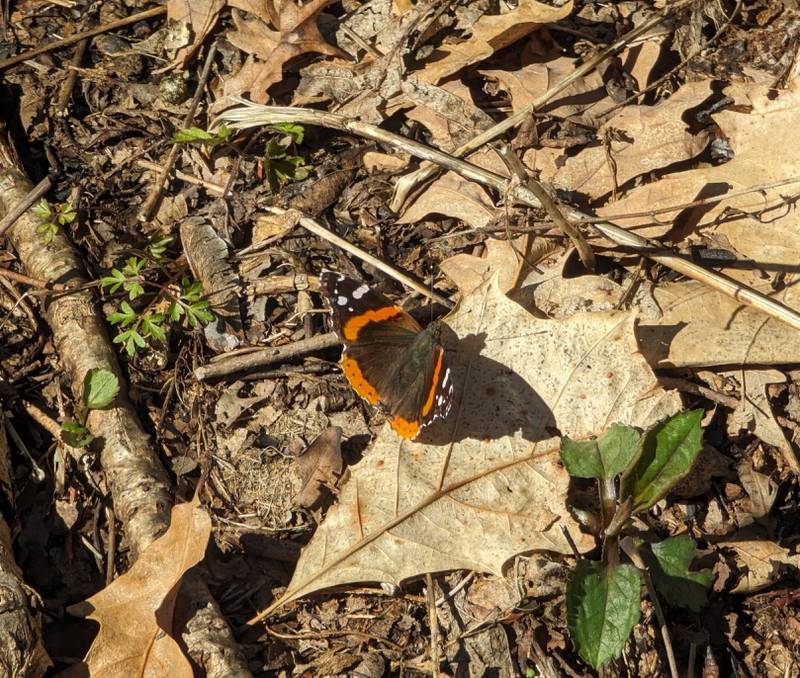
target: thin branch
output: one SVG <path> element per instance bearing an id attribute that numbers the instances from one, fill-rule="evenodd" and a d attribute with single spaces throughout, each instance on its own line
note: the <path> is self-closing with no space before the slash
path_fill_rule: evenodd
<path id="1" fill-rule="evenodd" d="M 8 67 L 33 58 L 40 55 L 81 41 L 134 23 L 162 15 L 167 11 L 167 6 L 160 6 L 117 20 L 113 21 L 83 32 L 47 44 L 5 59 L 0 60 L 0 72 Z"/>
<path id="2" fill-rule="evenodd" d="M 157 177 L 146 200 L 139 212 L 138 219 L 143 222 L 149 221 L 155 212 L 162 196 L 163 188 L 168 178 L 176 160 L 182 144 L 174 142 L 163 165 L 161 172 Z M 184 129 L 192 126 L 198 105 L 206 86 L 216 53 L 216 43 L 212 43 L 210 47 L 193 97 L 183 123 Z"/>
<path id="3" fill-rule="evenodd" d="M 350 243 L 309 217 L 303 215 L 295 210 L 288 210 L 277 207 L 265 207 L 267 211 L 275 214 L 282 215 L 293 212 L 299 215 L 298 224 L 318 236 L 332 243 L 356 257 L 366 262 L 420 294 L 429 298 L 441 304 L 449 309 L 453 307 L 453 302 L 431 290 L 414 279 L 355 245 Z"/>
<path id="4" fill-rule="evenodd" d="M 36 202 L 46 193 L 50 190 L 54 183 L 53 177 L 49 175 L 43 179 L 30 191 L 26 194 L 25 198 L 12 208 L 0 222 L 0 237 Z"/>

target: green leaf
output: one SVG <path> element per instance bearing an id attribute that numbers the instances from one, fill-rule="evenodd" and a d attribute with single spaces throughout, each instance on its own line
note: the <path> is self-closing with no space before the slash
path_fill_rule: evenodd
<path id="1" fill-rule="evenodd" d="M 694 572 L 689 571 L 690 564 L 696 556 L 696 543 L 687 533 L 669 538 L 659 543 L 651 544 L 649 552 L 646 548 L 641 551 L 646 561 L 655 587 L 670 605 L 683 607 L 698 613 L 706 602 L 707 591 L 714 579 L 713 570 L 707 569 Z"/>
<path id="2" fill-rule="evenodd" d="M 48 220 L 51 215 L 51 208 L 49 202 L 45 198 L 41 198 L 32 208 L 33 215 L 42 220 Z"/>
<path id="3" fill-rule="evenodd" d="M 73 208 L 69 203 L 64 203 L 59 206 L 57 220 L 60 225 L 64 225 L 72 223 L 76 217 L 76 213 Z"/>
<path id="4" fill-rule="evenodd" d="M 569 474 L 574 477 L 585 478 L 594 478 L 600 480 L 612 478 L 622 472 L 636 456 L 641 435 L 634 428 L 614 422 L 599 438 L 585 441 L 574 441 L 567 437 L 562 438 L 560 452 L 562 461 Z"/>
<path id="5" fill-rule="evenodd" d="M 61 424 L 61 438 L 63 442 L 72 447 L 81 448 L 86 447 L 94 438 L 85 426 L 74 422 L 65 422 Z"/>
<path id="6" fill-rule="evenodd" d="M 302 143 L 304 136 L 304 129 L 302 126 L 291 123 L 279 123 L 272 126 L 275 130 L 288 134 L 294 143 L 298 145 Z"/>
<path id="7" fill-rule="evenodd" d="M 129 257 L 126 261 L 123 272 L 126 277 L 134 277 L 139 275 L 141 270 L 146 263 L 144 259 L 140 259 L 136 257 Z"/>
<path id="8" fill-rule="evenodd" d="M 120 310 L 117 311 L 108 315 L 107 320 L 112 324 L 120 324 L 123 328 L 135 321 L 137 315 L 136 313 L 127 301 L 122 301 L 120 305 Z"/>
<path id="9" fill-rule="evenodd" d="M 622 478 L 620 495 L 623 500 L 630 496 L 633 500 L 632 514 L 649 508 L 666 495 L 679 480 L 688 474 L 701 449 L 702 430 L 700 424 L 704 412 L 698 409 L 679 413 L 658 424 L 645 434 L 641 447 L 641 452 L 635 463 Z"/>
<path id="10" fill-rule="evenodd" d="M 596 669 L 619 656 L 631 631 L 640 618 L 640 591 L 641 583 L 639 571 L 631 565 L 621 565 L 606 567 L 597 561 L 581 560 L 577 565 L 568 582 L 566 597 L 568 625 L 573 643 L 581 657 Z"/>
<path id="11" fill-rule="evenodd" d="M 212 146 L 222 143 L 230 136 L 231 130 L 222 124 L 219 129 L 212 133 L 197 127 L 192 127 L 178 131 L 173 139 L 174 143 L 199 143 Z"/>
<path id="12" fill-rule="evenodd" d="M 52 222 L 45 222 L 37 226 L 37 233 L 41 235 L 44 243 L 48 244 L 52 242 L 59 231 L 59 226 Z"/>
<path id="13" fill-rule="evenodd" d="M 129 281 L 124 284 L 124 288 L 128 293 L 130 301 L 144 294 L 144 289 L 140 282 L 136 281 Z"/>
<path id="14" fill-rule="evenodd" d="M 119 391 L 119 382 L 117 376 L 108 370 L 100 368 L 94 368 L 89 370 L 85 376 L 83 386 L 83 401 L 85 406 L 91 410 L 104 408 L 111 404 Z"/>
<path id="15" fill-rule="evenodd" d="M 154 313 L 142 319 L 142 329 L 145 335 L 151 336 L 155 340 L 162 342 L 166 341 L 166 332 L 160 325 L 164 318 L 163 314 Z"/>

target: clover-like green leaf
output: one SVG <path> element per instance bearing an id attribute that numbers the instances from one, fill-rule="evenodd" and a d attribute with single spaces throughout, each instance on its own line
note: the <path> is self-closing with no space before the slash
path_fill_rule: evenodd
<path id="1" fill-rule="evenodd" d="M 640 434 L 634 428 L 614 422 L 597 440 L 575 441 L 565 436 L 561 441 L 560 454 L 565 467 L 571 476 L 582 478 L 594 478 L 600 480 L 612 478 L 624 471 L 636 456 L 639 450 Z"/>
<path id="2" fill-rule="evenodd" d="M 122 301 L 120 305 L 120 309 L 117 311 L 108 315 L 107 320 L 112 324 L 116 325 L 118 324 L 124 327 L 129 325 L 136 320 L 137 314 L 127 301 Z"/>
<path id="3" fill-rule="evenodd" d="M 566 597 L 568 625 L 573 643 L 581 657 L 596 669 L 619 656 L 631 631 L 640 618 L 640 593 L 641 581 L 639 571 L 631 565 L 606 566 L 596 561 L 583 560 L 578 562 L 568 581 Z"/>
<path id="4" fill-rule="evenodd" d="M 681 478 L 688 474 L 701 449 L 702 443 L 702 430 L 700 424 L 703 413 L 702 409 L 679 413 L 656 425 L 645 434 L 641 444 L 641 451 L 635 462 L 626 472 L 622 479 L 620 495 L 622 499 L 633 498 L 632 513 L 647 509 L 664 497 Z"/>
<path id="5" fill-rule="evenodd" d="M 63 442 L 72 447 L 79 448 L 85 447 L 91 443 L 94 437 L 84 425 L 74 422 L 63 422 L 61 425 L 61 438 Z"/>
<path id="6" fill-rule="evenodd" d="M 85 406 L 89 409 L 101 409 L 106 407 L 112 403 L 119 391 L 119 381 L 116 375 L 108 370 L 101 368 L 92 368 L 85 374 L 83 385 L 83 401 Z"/>
<path id="7" fill-rule="evenodd" d="M 649 552 L 646 548 L 641 551 L 648 565 L 654 586 L 670 605 L 683 607 L 698 613 L 706 602 L 707 591 L 714 579 L 712 570 L 706 569 L 693 572 L 688 569 L 696 555 L 696 542 L 685 532 L 675 537 L 671 537 L 659 543 L 651 544 Z"/>
<path id="8" fill-rule="evenodd" d="M 41 198 L 32 208 L 33 214 L 39 219 L 44 220 L 48 220 L 52 213 L 51 208 L 49 202 L 45 198 Z"/>

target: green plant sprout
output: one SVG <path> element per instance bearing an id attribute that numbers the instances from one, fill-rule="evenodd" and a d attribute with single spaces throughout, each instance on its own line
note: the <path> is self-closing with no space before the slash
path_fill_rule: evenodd
<path id="1" fill-rule="evenodd" d="M 197 127 L 192 127 L 181 130 L 177 132 L 173 139 L 173 143 L 194 143 L 212 147 L 227 141 L 231 134 L 231 130 L 223 124 L 212 133 Z"/>
<path id="2" fill-rule="evenodd" d="M 163 344 L 167 337 L 166 323 L 184 321 L 191 329 L 211 322 L 214 316 L 210 310 L 208 300 L 204 299 L 201 284 L 184 275 L 179 285 L 158 282 L 159 273 L 175 279 L 171 269 L 174 265 L 167 256 L 167 248 L 172 239 L 167 236 L 157 236 L 146 245 L 142 256 L 129 256 L 122 268 L 114 268 L 99 280 L 100 287 L 113 294 L 123 291 L 128 299 L 123 299 L 116 310 L 107 316 L 107 321 L 121 330 L 112 341 L 123 346 L 128 355 L 132 357 L 140 349 L 145 348 L 149 339 Z M 144 308 L 135 308 L 129 303 L 146 295 L 146 287 L 156 290 Z M 158 312 L 152 309 L 163 298 L 169 299 L 169 306 L 166 312 Z"/>
<path id="3" fill-rule="evenodd" d="M 44 244 L 50 244 L 58 233 L 61 227 L 72 223 L 76 217 L 76 213 L 73 208 L 68 202 L 51 205 L 45 198 L 41 198 L 32 208 L 33 214 L 42 222 L 37 226 L 36 231 L 42 237 Z"/>
<path id="4" fill-rule="evenodd" d="M 579 441 L 563 438 L 560 451 L 562 461 L 571 476 L 597 480 L 600 498 L 600 536 L 602 542 L 602 557 L 600 561 L 580 560 L 569 577 L 566 596 L 568 628 L 578 654 L 596 670 L 620 655 L 624 645 L 640 616 L 641 587 L 643 579 L 663 596 L 668 604 L 699 612 L 714 575 L 708 570 L 692 572 L 688 569 L 696 553 L 696 544 L 686 533 L 651 545 L 632 537 L 619 538 L 631 525 L 632 516 L 651 507 L 668 494 L 675 484 L 689 473 L 702 447 L 701 409 L 676 414 L 643 433 L 623 424 L 613 424 L 598 439 Z M 632 563 L 621 563 L 620 545 L 631 559 Z M 660 611 L 658 599 L 654 603 Z"/>
<path id="5" fill-rule="evenodd" d="M 304 130 L 302 126 L 289 123 L 271 125 L 269 129 L 275 133 L 268 141 L 263 161 L 263 168 L 271 190 L 275 193 L 290 181 L 302 181 L 308 177 L 310 168 L 302 157 L 294 154 L 295 148 L 302 143 L 304 136 Z"/>
<path id="6" fill-rule="evenodd" d="M 87 428 L 86 423 L 90 410 L 107 408 L 113 402 L 119 391 L 119 382 L 116 376 L 110 371 L 100 368 L 93 368 L 88 371 L 84 377 L 80 418 L 79 422 L 68 421 L 61 424 L 61 437 L 64 442 L 72 447 L 81 448 L 88 446 L 94 438 Z"/>

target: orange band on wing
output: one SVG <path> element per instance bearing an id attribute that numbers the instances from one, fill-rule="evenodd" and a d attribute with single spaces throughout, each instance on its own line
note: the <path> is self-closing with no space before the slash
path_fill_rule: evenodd
<path id="1" fill-rule="evenodd" d="M 353 359 L 347 356 L 346 351 L 342 358 L 342 367 L 344 373 L 351 385 L 357 393 L 371 404 L 376 404 L 380 399 L 376 390 L 365 378 L 357 362 Z"/>
<path id="2" fill-rule="evenodd" d="M 389 306 L 375 310 L 370 310 L 349 319 L 344 325 L 342 329 L 343 338 L 348 341 L 355 341 L 361 329 L 370 322 L 380 322 L 404 313 L 400 307 L 396 306 Z"/>
<path id="3" fill-rule="evenodd" d="M 420 425 L 419 422 L 407 420 L 399 416 L 395 416 L 391 420 L 390 424 L 393 430 L 400 436 L 407 439 L 413 439 L 418 433 L 420 429 Z"/>
<path id="4" fill-rule="evenodd" d="M 443 362 L 443 356 L 444 350 L 440 347 L 438 347 L 438 358 L 434 370 L 432 384 L 427 399 L 422 408 L 422 415 L 426 417 L 433 407 L 435 395 L 438 384 L 439 376 Z"/>

